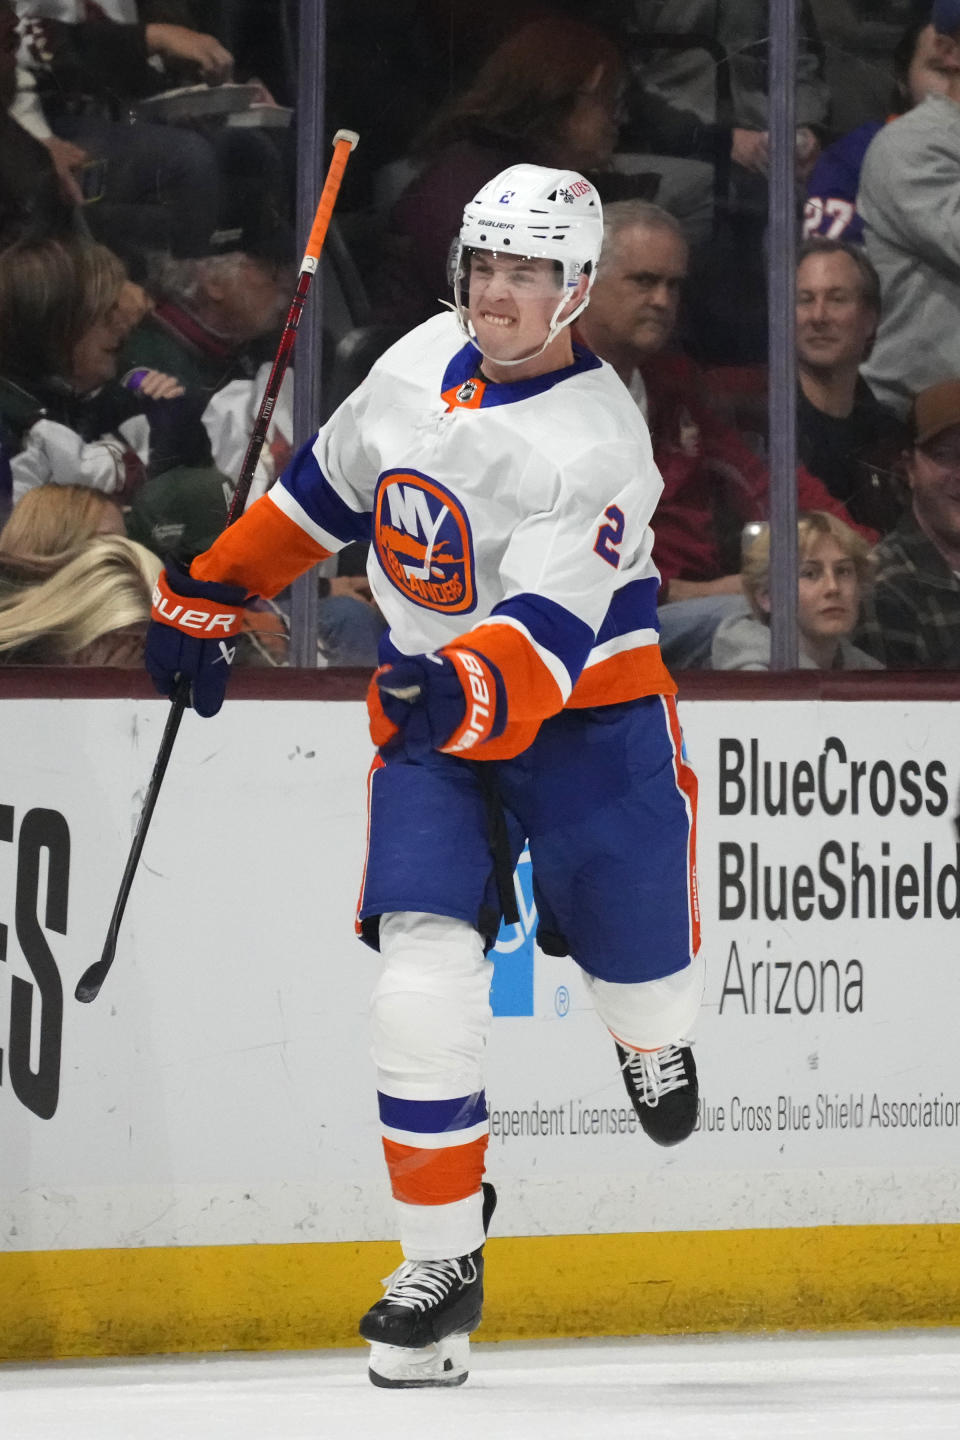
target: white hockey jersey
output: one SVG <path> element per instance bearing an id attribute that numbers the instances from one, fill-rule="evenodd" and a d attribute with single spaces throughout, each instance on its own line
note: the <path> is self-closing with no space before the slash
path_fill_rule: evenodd
<path id="1" fill-rule="evenodd" d="M 302 448 L 276 486 L 191 567 L 195 577 L 235 582 L 272 596 L 306 567 L 352 541 L 370 542 L 368 573 L 372 592 L 390 628 L 381 659 L 441 650 L 455 642 L 495 663 L 503 679 L 509 713 L 505 731 L 479 748 L 485 758 L 501 758 L 527 747 L 543 719 L 567 705 L 596 706 L 676 690 L 659 654 L 656 608 L 659 578 L 652 561 L 651 517 L 662 489 L 646 425 L 612 368 L 577 346 L 574 365 L 532 379 L 493 385 L 479 376 L 480 353 L 462 338 L 453 315 L 438 315 L 393 346 L 311 442 Z"/>

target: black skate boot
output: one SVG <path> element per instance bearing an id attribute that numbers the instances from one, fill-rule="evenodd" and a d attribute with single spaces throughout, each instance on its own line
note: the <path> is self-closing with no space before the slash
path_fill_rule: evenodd
<path id="1" fill-rule="evenodd" d="M 616 1042 L 616 1050 L 627 1091 L 645 1133 L 660 1146 L 671 1146 L 688 1138 L 696 1126 L 698 1110 L 698 1083 L 695 1063 L 690 1045 L 669 1045 L 654 1051 L 640 1051 L 627 1049 Z"/>
<path id="2" fill-rule="evenodd" d="M 483 1246 L 469 1254 L 451 1259 L 403 1262 L 384 1282 L 387 1293 L 361 1318 L 359 1332 L 371 1345 L 369 1377 L 373 1385 L 384 1388 L 413 1388 L 461 1385 L 468 1377 L 469 1335 L 480 1324 L 483 1300 Z M 497 1200 L 493 1185 L 483 1183 L 483 1225 L 485 1234 Z"/>

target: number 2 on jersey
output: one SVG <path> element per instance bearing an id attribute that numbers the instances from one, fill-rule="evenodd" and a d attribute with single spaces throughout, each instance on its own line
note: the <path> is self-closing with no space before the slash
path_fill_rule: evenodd
<path id="1" fill-rule="evenodd" d="M 619 568 L 620 560 L 619 547 L 623 539 L 625 520 L 623 512 L 615 505 L 609 505 L 604 512 L 607 523 L 601 525 L 593 548 L 598 555 L 615 568 Z"/>

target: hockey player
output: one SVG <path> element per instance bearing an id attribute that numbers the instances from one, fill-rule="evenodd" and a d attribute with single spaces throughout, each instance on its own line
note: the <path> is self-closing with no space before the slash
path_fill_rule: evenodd
<path id="1" fill-rule="evenodd" d="M 215 714 L 225 694 L 232 636 L 251 594 L 274 595 L 308 567 L 354 539 L 370 541 L 370 588 L 390 626 L 369 694 L 372 737 L 378 750 L 370 775 L 370 832 L 357 929 L 384 961 L 371 1005 L 384 1148 L 405 1259 L 359 1327 L 371 1346 L 370 1379 L 383 1386 L 453 1385 L 466 1379 L 469 1335 L 481 1318 L 484 1237 L 495 1196 L 482 1181 L 488 1127 L 482 1062 L 490 1021 L 488 952 L 512 893 L 511 874 L 526 838 L 532 855 L 542 948 L 578 961 L 599 1016 L 612 1033 L 628 1092 L 646 1133 L 662 1145 L 685 1139 L 695 1126 L 698 1082 L 687 1037 L 702 993 L 695 863 L 696 781 L 684 758 L 671 678 L 659 657 L 650 519 L 662 487 L 643 420 L 614 370 L 571 341 L 570 323 L 587 305 L 601 246 L 602 218 L 596 191 L 580 174 L 520 164 L 501 173 L 466 206 L 455 267 L 456 314 L 435 316 L 393 346 L 270 490 L 183 573 L 168 567 L 157 588 L 146 663 L 163 694 L 188 676 L 197 713 Z"/>

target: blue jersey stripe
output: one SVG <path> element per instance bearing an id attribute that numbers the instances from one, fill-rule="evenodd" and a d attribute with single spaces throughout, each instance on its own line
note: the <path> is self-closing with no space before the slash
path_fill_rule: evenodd
<path id="1" fill-rule="evenodd" d="M 494 607 L 490 617 L 508 616 L 523 625 L 538 645 L 549 651 L 561 661 L 570 676 L 571 684 L 575 683 L 595 642 L 593 633 L 589 626 L 570 611 L 545 597 L 529 593 L 512 596 Z"/>
<path id="2" fill-rule="evenodd" d="M 658 579 L 651 577 L 633 581 L 615 592 L 596 637 L 596 644 L 601 645 L 621 635 L 642 629 L 653 629 L 659 631 L 657 613 Z"/>
<path id="3" fill-rule="evenodd" d="M 574 364 L 529 379 L 503 382 L 487 382 L 479 408 L 485 409 L 534 397 L 577 375 L 601 367 L 602 361 L 586 347 L 574 342 Z M 481 353 L 473 342 L 469 342 L 449 361 L 441 385 L 441 394 L 476 376 L 482 359 Z"/>
<path id="4" fill-rule="evenodd" d="M 389 1128 L 420 1134 L 436 1134 L 468 1129 L 488 1119 L 485 1092 L 481 1091 L 471 1095 L 447 1100 L 425 1101 L 403 1100 L 378 1091 L 380 1122 Z"/>
<path id="5" fill-rule="evenodd" d="M 356 541 L 371 541 L 371 514 L 355 512 L 339 497 L 323 472 L 313 453 L 314 437 L 298 450 L 285 470 L 279 482 L 296 500 L 312 521 L 323 530 L 344 544 Z"/>

